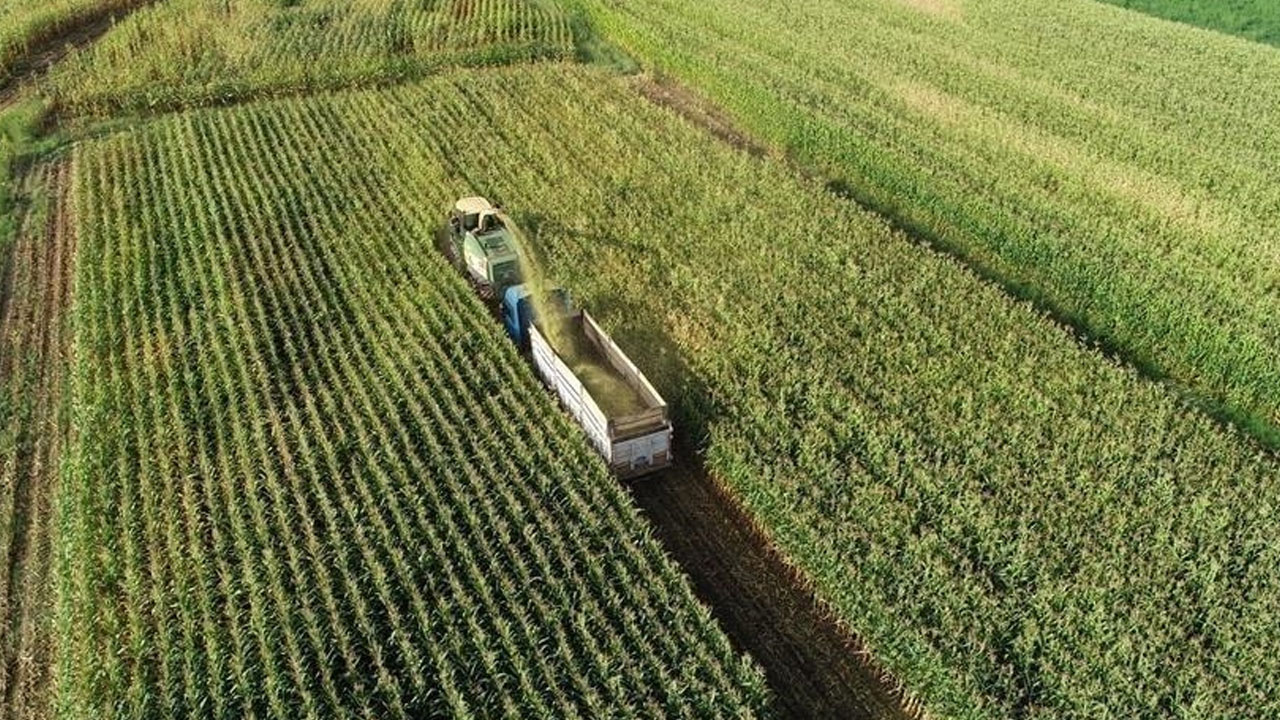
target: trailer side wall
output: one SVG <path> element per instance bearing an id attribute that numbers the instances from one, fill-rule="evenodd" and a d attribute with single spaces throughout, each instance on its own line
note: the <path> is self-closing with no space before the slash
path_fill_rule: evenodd
<path id="1" fill-rule="evenodd" d="M 588 315 L 582 313 L 581 328 L 588 340 L 599 348 L 617 372 L 638 392 L 649 407 L 641 412 L 617 418 L 608 418 L 585 386 L 556 352 L 534 323 L 529 326 L 530 346 L 535 366 L 543 379 L 554 389 L 565 407 L 584 429 L 595 447 L 608 463 L 612 471 L 620 477 L 635 477 L 667 467 L 671 464 L 672 429 L 667 416 L 667 406 L 645 377 Z"/>
<path id="2" fill-rule="evenodd" d="M 585 430 L 596 448 L 607 459 L 611 459 L 612 451 L 608 420 L 598 405 L 586 390 L 583 384 L 555 352 L 534 323 L 529 325 L 530 345 L 534 363 L 543 379 L 555 390 L 562 403 Z"/>

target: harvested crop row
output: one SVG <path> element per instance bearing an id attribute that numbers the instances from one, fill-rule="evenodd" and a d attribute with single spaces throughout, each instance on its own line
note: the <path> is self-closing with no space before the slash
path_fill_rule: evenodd
<path id="1" fill-rule="evenodd" d="M 393 0 L 307 0 L 300 2 L 173 0 L 132 16 L 94 47 L 60 67 L 50 82 L 50 95 L 69 114 L 154 111 L 338 87 L 383 83 L 422 75 L 450 66 L 501 64 L 518 60 L 569 57 L 574 51 L 574 37 L 567 17 L 549 0 L 450 0 L 425 4 Z"/>
<path id="2" fill-rule="evenodd" d="M 70 332 L 65 317 L 70 303 L 72 271 L 75 247 L 65 194 L 69 173 L 65 161 L 38 165 L 19 179 L 17 191 L 24 201 L 12 247 L 5 248 L 0 277 L 0 705 L 11 718 L 43 717 L 49 674 L 55 521 L 53 514 L 67 423 L 65 380 L 68 363 Z"/>
<path id="3" fill-rule="evenodd" d="M 1280 152 L 1280 95 L 1274 92 L 1280 57 L 1274 49 L 1075 0 L 768 0 L 712 0 L 708 2 L 582 0 L 599 31 L 717 102 L 761 140 L 791 151 L 841 183 L 852 195 L 923 239 L 939 242 L 1016 293 L 1038 302 L 1154 376 L 1169 378 L 1217 412 L 1280 448 L 1280 236 L 1280 185 L 1275 158 Z"/>
<path id="4" fill-rule="evenodd" d="M 323 118 L 351 168 L 351 188 L 371 184 L 383 190 L 413 227 L 428 229 L 455 195 L 474 190 L 504 203 L 537 242 L 548 269 L 591 308 L 670 401 L 687 436 L 707 437 L 709 460 L 760 523 L 887 667 L 939 715 L 1001 719 L 1024 712 L 1066 717 L 1161 717 L 1174 705 L 1201 715 L 1265 718 L 1275 714 L 1280 657 L 1274 634 L 1280 600 L 1280 555 L 1271 539 L 1280 482 L 1280 464 L 1147 380 L 1080 345 L 1069 333 L 956 264 L 889 231 L 881 222 L 763 160 L 733 151 L 646 102 L 607 74 L 569 67 L 466 73 L 424 85 L 245 110 L 252 118 L 286 111 Z M 353 219 L 377 209 L 361 201 L 347 204 Z"/>
<path id="5" fill-rule="evenodd" d="M 77 279 L 75 392 L 77 437 L 61 502 L 57 710 L 62 717 L 130 716 L 411 717 L 438 716 L 584 717 L 750 715 L 764 704 L 762 678 L 750 663 L 733 652 L 589 448 L 536 382 L 461 278 L 432 250 L 431 237 L 447 198 L 464 189 L 438 170 L 424 187 L 391 182 L 353 144 L 350 122 L 376 129 L 363 112 L 342 116 L 325 104 L 308 102 L 173 117 L 126 136 L 85 143 L 78 151 L 77 217 L 83 234 Z M 423 97 L 453 88 L 439 83 Z"/>

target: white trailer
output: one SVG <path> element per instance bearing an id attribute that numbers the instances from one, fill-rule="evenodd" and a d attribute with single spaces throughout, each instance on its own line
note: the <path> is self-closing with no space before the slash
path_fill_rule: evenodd
<path id="1" fill-rule="evenodd" d="M 534 364 L 543 380 L 556 391 L 563 405 L 585 430 L 595 448 L 605 459 L 614 473 L 621 478 L 637 477 L 670 467 L 672 431 L 666 404 L 647 379 L 596 322 L 584 310 L 567 317 L 566 327 L 583 339 L 636 394 L 642 407 L 637 411 L 609 417 L 587 387 L 555 350 L 534 323 L 529 328 L 529 341 Z"/>

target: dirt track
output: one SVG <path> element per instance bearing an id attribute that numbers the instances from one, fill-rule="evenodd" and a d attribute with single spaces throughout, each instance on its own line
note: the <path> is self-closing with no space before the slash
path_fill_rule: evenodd
<path id="1" fill-rule="evenodd" d="M 75 50 L 88 45 L 112 28 L 116 22 L 130 13 L 157 0 L 133 0 L 123 7 L 105 8 L 78 20 L 49 37 L 35 40 L 24 56 L 15 61 L 7 77 L 0 76 L 0 111 L 15 101 L 23 88 L 27 87 L 48 72 L 50 68 Z"/>
<path id="2" fill-rule="evenodd" d="M 762 157 L 770 154 L 769 150 L 738 129 L 728 117 L 718 108 L 703 100 L 678 83 L 667 78 L 659 78 L 649 75 L 637 75 L 632 80 L 633 87 L 652 103 L 672 110 L 694 124 L 701 127 L 721 141 L 755 157 Z"/>
<path id="3" fill-rule="evenodd" d="M 65 315 L 70 302 L 75 241 L 66 195 L 70 179 L 70 164 L 61 162 L 33 169 L 24 184 L 32 195 L 44 195 L 49 203 L 41 210 L 29 210 L 22 220 L 4 282 L 4 304 L 0 308 L 0 390 L 8 394 L 12 410 L 6 430 L 13 439 L 15 452 L 0 465 L 0 509 L 12 519 L 0 541 L 0 558 L 0 659 L 0 691 L 4 717 L 25 718 L 46 716 L 45 695 L 50 667 L 51 543 L 53 500 L 56 494 L 61 452 L 66 438 L 63 385 L 71 342 Z"/>
<path id="4" fill-rule="evenodd" d="M 782 718 L 908 719 L 918 717 L 914 707 L 905 706 L 892 681 L 876 668 L 855 637 L 843 628 L 804 585 L 763 536 L 756 532 L 734 500 L 695 462 L 660 475 L 631 482 L 628 488 L 668 550 L 692 580 L 697 593 L 739 650 L 750 653 L 763 668 L 775 696 L 775 712 Z"/>

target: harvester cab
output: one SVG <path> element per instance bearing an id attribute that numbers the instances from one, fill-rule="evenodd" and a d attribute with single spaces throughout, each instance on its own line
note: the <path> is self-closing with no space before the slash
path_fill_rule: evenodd
<path id="1" fill-rule="evenodd" d="M 502 299 L 501 312 L 503 324 L 512 340 L 523 350 L 529 348 L 529 326 L 538 320 L 538 305 L 535 301 L 532 290 L 528 285 L 520 284 L 507 288 Z M 554 288 L 548 292 L 545 300 L 542 304 L 545 312 L 551 312 L 566 316 L 573 314 L 572 303 L 569 293 L 564 288 Z"/>
<path id="2" fill-rule="evenodd" d="M 450 215 L 449 253 L 455 264 L 459 265 L 478 286 L 482 294 L 492 297 L 502 297 L 507 288 L 522 281 L 519 256 L 514 237 L 501 210 L 480 196 L 459 199 Z"/>

